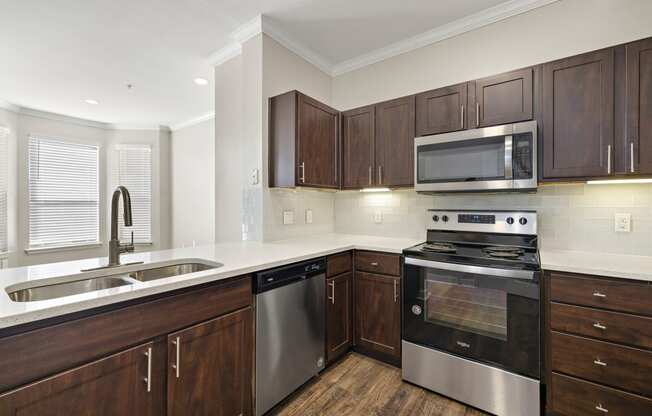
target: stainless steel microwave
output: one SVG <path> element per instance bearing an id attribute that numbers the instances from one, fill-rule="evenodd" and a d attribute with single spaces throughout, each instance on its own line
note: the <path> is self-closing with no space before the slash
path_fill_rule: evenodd
<path id="1" fill-rule="evenodd" d="M 426 193 L 484 191 L 531 191 L 537 189 L 537 121 L 528 121 L 519 123 L 419 137 L 415 139 L 415 191 Z"/>

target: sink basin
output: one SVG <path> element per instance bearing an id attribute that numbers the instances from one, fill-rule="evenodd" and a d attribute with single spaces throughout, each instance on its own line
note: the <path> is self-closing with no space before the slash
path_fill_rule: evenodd
<path id="1" fill-rule="evenodd" d="M 187 274 L 217 268 L 221 266 L 220 264 L 194 263 L 184 263 L 135 271 L 128 274 L 129 277 L 137 280 L 143 282 Z"/>
<path id="2" fill-rule="evenodd" d="M 8 294 L 11 300 L 15 302 L 26 302 L 48 300 L 73 295 L 132 284 L 133 283 L 120 277 L 112 276 L 107 276 L 68 282 L 58 283 L 22 289 L 10 292 Z"/>
<path id="3" fill-rule="evenodd" d="M 124 271 L 120 272 L 121 267 L 104 269 L 108 272 L 112 270 L 112 274 L 93 278 L 89 278 L 65 282 L 40 285 L 21 289 L 11 290 L 13 288 L 7 288 L 7 292 L 11 300 L 15 302 L 27 302 L 47 300 L 112 288 L 176 276 L 218 268 L 223 264 L 192 259 L 187 259 L 171 265 L 163 266 L 154 264 L 142 265 L 138 267 L 150 267 L 132 271 L 126 271 L 122 265 Z M 134 266 L 125 265 L 132 270 Z"/>

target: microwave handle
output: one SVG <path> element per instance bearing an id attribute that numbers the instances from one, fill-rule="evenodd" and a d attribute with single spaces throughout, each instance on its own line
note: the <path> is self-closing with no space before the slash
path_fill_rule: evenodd
<path id="1" fill-rule="evenodd" d="M 513 135 L 505 135 L 505 158 L 504 156 L 505 164 L 505 179 L 513 179 Z"/>

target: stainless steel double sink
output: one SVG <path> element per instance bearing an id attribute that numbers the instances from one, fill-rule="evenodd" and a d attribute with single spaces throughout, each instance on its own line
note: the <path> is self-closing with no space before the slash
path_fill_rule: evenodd
<path id="1" fill-rule="evenodd" d="M 111 274 L 90 278 L 84 278 L 77 280 L 37 285 L 25 288 L 13 290 L 7 287 L 7 292 L 11 300 L 15 302 L 27 302 L 49 300 L 84 293 L 134 284 L 140 282 L 145 282 L 202 271 L 219 268 L 223 264 L 206 261 L 193 260 L 169 265 L 152 265 L 148 268 L 121 272 L 115 272 L 120 269 L 107 269 Z"/>

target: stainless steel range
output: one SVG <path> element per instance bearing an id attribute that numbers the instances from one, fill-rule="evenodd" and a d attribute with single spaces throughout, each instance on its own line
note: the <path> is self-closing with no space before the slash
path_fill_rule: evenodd
<path id="1" fill-rule="evenodd" d="M 496 415 L 503 416 L 539 415 L 540 410 L 540 266 L 537 245 L 537 214 L 533 211 L 472 211 L 428 210 L 427 242 L 405 250 L 402 360 L 403 379 Z"/>

